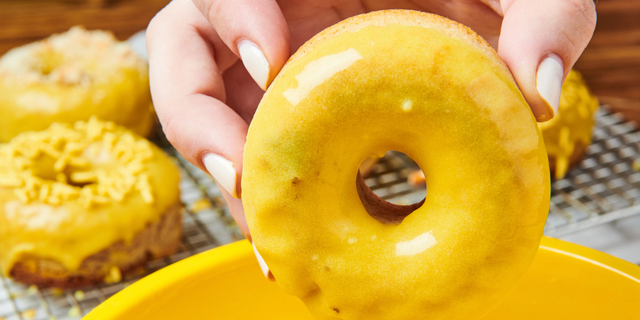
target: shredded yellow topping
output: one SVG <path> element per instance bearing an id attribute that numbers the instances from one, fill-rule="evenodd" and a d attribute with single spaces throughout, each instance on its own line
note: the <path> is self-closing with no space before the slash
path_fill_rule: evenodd
<path id="1" fill-rule="evenodd" d="M 67 315 L 67 316 L 72 318 L 79 317 L 81 314 L 81 312 L 79 308 L 80 307 L 74 306 L 68 310 Z"/>
<path id="2" fill-rule="evenodd" d="M 85 296 L 85 293 L 81 290 L 77 290 L 79 291 L 75 291 L 74 296 L 75 299 L 79 301 L 80 301 L 84 300 Z"/>
<path id="3" fill-rule="evenodd" d="M 581 75 L 576 70 L 571 70 L 566 79 L 562 87 L 560 104 L 558 113 L 553 119 L 547 122 L 539 124 L 549 156 L 555 160 L 555 179 L 562 179 L 569 169 L 570 161 L 578 142 L 587 147 L 591 142 L 592 129 L 595 123 L 594 116 L 597 111 L 599 103 L 597 98 L 590 91 Z"/>
<path id="4" fill-rule="evenodd" d="M 88 208 L 97 205 L 108 205 L 113 202 L 121 202 L 129 195 L 137 192 L 142 198 L 144 202 L 150 204 L 154 202 L 154 194 L 144 165 L 154 156 L 149 142 L 110 122 L 101 121 L 94 117 L 86 122 L 77 122 L 72 126 L 61 124 L 54 124 L 45 131 L 24 133 L 14 138 L 10 143 L 0 146 L 0 187 L 12 189 L 16 197 L 25 204 L 36 201 L 52 205 L 59 205 L 66 201 L 78 201 Z"/>
<path id="5" fill-rule="evenodd" d="M 34 319 L 36 315 L 36 310 L 34 309 L 30 309 L 21 313 L 22 318 L 27 319 Z"/>
<path id="6" fill-rule="evenodd" d="M 212 207 L 212 205 L 208 200 L 204 199 L 199 199 L 201 200 L 198 200 L 189 205 L 189 210 L 192 212 L 196 213 L 203 210 L 208 209 Z"/>
<path id="7" fill-rule="evenodd" d="M 104 280 L 105 283 L 110 284 L 119 282 L 123 279 L 122 278 L 121 272 L 119 268 L 115 266 L 112 266 L 109 270 L 109 271 L 107 275 Z"/>

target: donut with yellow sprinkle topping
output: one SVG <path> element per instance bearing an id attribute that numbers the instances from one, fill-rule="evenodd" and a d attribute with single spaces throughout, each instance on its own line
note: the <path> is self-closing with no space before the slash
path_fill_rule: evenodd
<path id="1" fill-rule="evenodd" d="M 0 269 L 8 276 L 25 283 L 46 287 L 77 287 L 102 282 L 116 270 L 126 272 L 145 262 L 150 257 L 161 257 L 172 253 L 179 247 L 181 219 L 179 208 L 179 173 L 171 159 L 153 144 L 124 128 L 94 117 L 86 122 L 77 122 L 72 125 L 55 123 L 46 131 L 21 133 L 7 144 L 0 145 Z"/>

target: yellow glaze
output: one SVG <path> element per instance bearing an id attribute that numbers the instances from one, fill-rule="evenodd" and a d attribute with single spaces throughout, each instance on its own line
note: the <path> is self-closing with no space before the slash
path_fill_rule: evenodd
<path id="1" fill-rule="evenodd" d="M 53 122 L 70 123 L 80 120 L 87 121 L 93 114 L 102 119 L 115 122 L 145 136 L 149 134 L 155 119 L 150 96 L 147 64 L 132 51 L 128 44 L 116 40 L 112 34 L 102 31 L 87 31 L 76 26 L 64 34 L 52 36 L 44 40 L 11 50 L 0 59 L 0 133 L 0 143 L 5 142 L 22 132 L 44 130 Z"/>
<path id="2" fill-rule="evenodd" d="M 469 319 L 489 312 L 512 288 L 534 260 L 549 207 L 549 168 L 543 141 L 532 114 L 508 71 L 491 48 L 467 28 L 434 15 L 409 11 L 386 11 L 350 18 L 318 35 L 296 53 L 268 89 L 251 124 L 245 146 L 242 199 L 254 243 L 284 292 L 300 297 L 317 319 Z M 369 215 L 359 198 L 355 183 L 359 164 L 370 155 L 381 155 L 390 150 L 402 151 L 414 159 L 426 173 L 428 190 L 424 204 L 397 225 L 383 224 Z"/>
<path id="3" fill-rule="evenodd" d="M 592 131 L 595 124 L 595 114 L 598 109 L 598 99 L 590 91 L 580 73 L 572 69 L 567 76 L 562 88 L 559 108 L 558 112 L 552 120 L 538 124 L 543 136 L 550 161 L 554 161 L 555 169 L 555 178 L 560 179 L 564 177 L 569 168 L 572 156 L 576 150 L 577 144 L 581 144 L 584 148 L 590 145 L 592 137 Z"/>
<path id="4" fill-rule="evenodd" d="M 299 299 L 284 294 L 275 284 L 265 279 L 255 258 L 249 241 L 241 241 L 194 256 L 162 269 L 132 285 L 100 305 L 83 319 L 88 320 L 162 320 L 185 319 L 281 320 L 314 320 Z M 594 250 L 550 238 L 543 238 L 533 263 L 515 288 L 504 301 L 482 319 L 491 320 L 565 320 L 569 319 L 592 320 L 612 319 L 621 320 L 637 320 L 640 297 L 640 267 Z"/>
<path id="5" fill-rule="evenodd" d="M 128 242 L 149 223 L 154 222 L 166 211 L 179 200 L 179 173 L 171 159 L 150 142 L 111 122 L 104 122 L 93 118 L 87 122 L 76 122 L 73 126 L 65 124 L 53 124 L 49 129 L 39 132 L 28 132 L 18 135 L 9 144 L 0 145 L 0 268 L 8 275 L 14 263 L 25 256 L 53 259 L 60 262 L 69 270 L 76 270 L 85 258 L 98 252 L 119 241 Z"/>

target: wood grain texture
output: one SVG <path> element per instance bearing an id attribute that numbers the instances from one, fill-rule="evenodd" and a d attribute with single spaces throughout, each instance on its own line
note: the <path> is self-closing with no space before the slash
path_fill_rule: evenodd
<path id="1" fill-rule="evenodd" d="M 64 32 L 73 26 L 82 25 L 89 29 L 100 29 L 112 31 L 119 39 L 124 40 L 137 32 L 145 29 L 153 16 L 167 4 L 170 0 L 0 0 L 0 55 L 14 47 L 40 39 L 44 38 L 54 33 Z"/>
<path id="2" fill-rule="evenodd" d="M 616 97 L 604 96 L 599 97 L 601 104 L 607 105 L 612 108 L 615 112 L 619 112 L 623 114 L 626 119 L 630 121 L 634 121 L 636 124 L 640 124 L 640 100 L 636 99 L 632 99 Z"/>
<path id="3" fill-rule="evenodd" d="M 631 99 L 640 99 L 640 0 L 599 0 L 597 3 L 598 21 L 594 37 L 575 66 L 577 70 L 581 71 L 594 93 L 599 96 L 610 96 Z"/>

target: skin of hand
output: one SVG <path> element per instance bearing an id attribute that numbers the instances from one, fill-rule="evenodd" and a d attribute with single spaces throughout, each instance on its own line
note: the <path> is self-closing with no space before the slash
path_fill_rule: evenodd
<path id="1" fill-rule="evenodd" d="M 351 16 L 381 9 L 412 9 L 438 14 L 467 25 L 482 36 L 494 47 L 510 69 L 538 121 L 546 121 L 552 118 L 558 107 L 561 85 L 565 77 L 592 37 L 597 22 L 594 0 L 303 0 L 174 0 L 155 16 L 147 30 L 147 47 L 149 55 L 151 89 L 155 107 L 164 131 L 169 140 L 185 158 L 213 176 L 220 187 L 234 217 L 243 232 L 250 238 L 240 198 L 243 148 L 249 124 L 264 91 L 293 52 L 307 40 L 325 28 Z"/>

